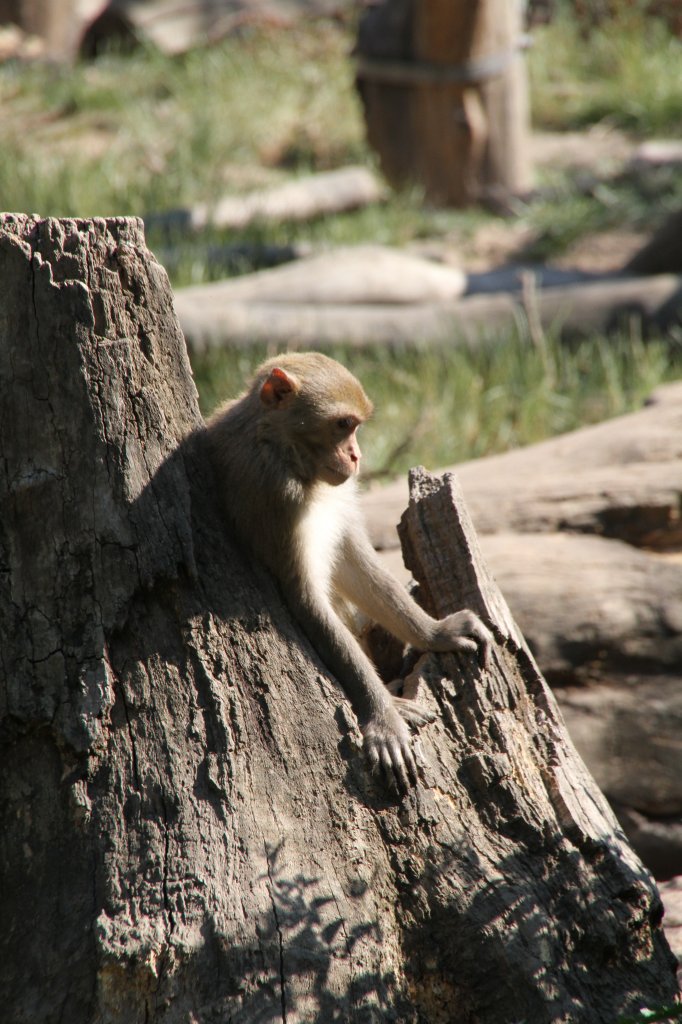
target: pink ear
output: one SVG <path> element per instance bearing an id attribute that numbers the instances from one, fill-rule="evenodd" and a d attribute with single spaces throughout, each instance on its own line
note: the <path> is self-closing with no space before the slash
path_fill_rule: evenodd
<path id="1" fill-rule="evenodd" d="M 281 406 L 296 393 L 296 386 L 292 378 L 288 376 L 286 372 L 279 367 L 275 367 L 270 372 L 268 376 L 262 385 L 260 395 L 261 400 L 266 406 L 273 407 Z"/>

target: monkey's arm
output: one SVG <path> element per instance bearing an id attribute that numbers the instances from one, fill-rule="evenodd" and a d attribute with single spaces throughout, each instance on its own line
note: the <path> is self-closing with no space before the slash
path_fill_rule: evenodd
<path id="1" fill-rule="evenodd" d="M 353 536 L 347 535 L 343 543 L 339 563 L 335 571 L 334 582 L 343 595 L 369 616 L 398 638 L 420 650 L 437 651 L 478 651 L 483 664 L 488 665 L 492 635 L 476 614 L 467 609 L 452 614 L 440 620 L 432 618 L 415 602 L 406 589 L 381 563 L 364 531 L 356 531 Z"/>
<path id="2" fill-rule="evenodd" d="M 323 661 L 341 683 L 353 706 L 363 734 L 365 752 L 372 766 L 379 766 L 403 791 L 417 782 L 417 772 L 408 729 L 374 667 L 350 631 L 335 613 L 325 595 L 318 593 L 305 582 L 299 579 L 282 580 L 289 605 Z M 430 720 L 427 713 L 421 720 L 414 716 L 416 723 Z"/>

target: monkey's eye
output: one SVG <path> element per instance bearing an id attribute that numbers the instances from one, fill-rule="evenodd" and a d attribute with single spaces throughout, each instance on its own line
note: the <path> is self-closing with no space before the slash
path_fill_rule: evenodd
<path id="1" fill-rule="evenodd" d="M 356 420 L 352 417 L 341 417 L 336 422 L 336 426 L 341 430 L 345 432 L 354 429 L 356 425 Z"/>

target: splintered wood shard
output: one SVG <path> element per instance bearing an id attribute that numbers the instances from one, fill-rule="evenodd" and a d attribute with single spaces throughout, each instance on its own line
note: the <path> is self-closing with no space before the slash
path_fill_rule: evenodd
<path id="1" fill-rule="evenodd" d="M 437 478 L 420 467 L 411 470 L 409 475 L 410 503 L 399 526 L 405 564 L 423 590 L 425 604 L 434 615 L 440 618 L 462 606 L 469 607 L 480 615 L 498 634 L 518 647 L 525 643 L 507 605 L 486 564 L 457 478 L 451 472 Z"/>

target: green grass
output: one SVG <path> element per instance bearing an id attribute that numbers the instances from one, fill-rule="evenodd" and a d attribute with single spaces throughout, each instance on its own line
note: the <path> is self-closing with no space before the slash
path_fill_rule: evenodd
<path id="1" fill-rule="evenodd" d="M 254 32 L 173 60 L 151 50 L 107 57 L 71 68 L 42 66 L 0 67 L 0 129 L 4 143 L 0 150 L 0 193 L 4 209 L 35 209 L 45 215 L 139 214 L 217 197 L 227 189 L 247 188 L 253 181 L 277 179 L 279 174 L 333 166 L 366 158 L 358 107 L 352 84 L 352 65 L 347 58 L 348 36 L 324 24 L 304 31 Z"/>
<path id="2" fill-rule="evenodd" d="M 622 3 L 616 20 L 607 20 L 585 37 L 571 5 L 564 3 L 552 24 L 538 29 L 529 57 L 534 122 L 540 127 L 562 130 L 585 127 L 603 121 L 644 138 L 658 135 L 679 136 L 682 129 L 682 43 L 673 37 L 662 21 L 644 14 L 636 3 Z"/>
<path id="3" fill-rule="evenodd" d="M 534 236 L 524 255 L 527 260 L 541 262 L 563 254 L 573 244 L 589 233 L 628 229 L 650 233 L 664 221 L 667 215 L 682 208 L 682 168 L 674 166 L 649 169 L 645 176 L 633 169 L 606 181 L 582 181 L 580 177 L 566 172 L 558 172 L 545 176 L 543 198 L 533 204 L 526 217 L 533 230 Z"/>
<path id="4" fill-rule="evenodd" d="M 330 352 L 359 376 L 376 405 L 374 418 L 363 427 L 364 476 L 395 475 L 420 462 L 432 468 L 515 447 L 640 407 L 644 399 L 658 383 L 682 376 L 682 340 L 643 341 L 636 333 L 611 339 L 596 338 L 570 347 L 549 336 L 533 344 L 523 326 L 477 348 L 457 347 L 426 350 L 370 348 L 361 350 L 340 347 Z M 278 350 L 256 347 L 246 350 L 213 350 L 194 360 L 195 376 L 205 415 L 221 401 L 239 393 L 256 364 Z"/>

